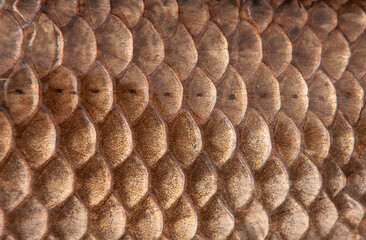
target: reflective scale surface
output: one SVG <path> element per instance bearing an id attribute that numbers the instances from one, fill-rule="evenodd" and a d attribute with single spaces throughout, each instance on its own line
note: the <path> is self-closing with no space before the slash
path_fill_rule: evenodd
<path id="1" fill-rule="evenodd" d="M 364 106 L 366 85 L 366 2 L 362 0 L 330 0 L 322 1 L 302 0 L 17 0 L 0 0 L 0 240 L 59 240 L 66 239 L 101 240 L 164 240 L 247 239 L 292 240 L 301 239 L 366 240 L 366 110 Z"/>

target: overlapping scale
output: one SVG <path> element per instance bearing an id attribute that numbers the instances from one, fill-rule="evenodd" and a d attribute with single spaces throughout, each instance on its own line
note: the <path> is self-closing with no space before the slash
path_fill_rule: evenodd
<path id="1" fill-rule="evenodd" d="M 171 207 L 171 206 L 178 198 L 183 192 L 185 183 L 185 178 L 184 174 L 182 170 L 175 160 L 168 153 L 156 163 L 151 169 L 151 185 L 152 191 L 156 197 L 158 203 L 164 210 Z"/>
<path id="2" fill-rule="evenodd" d="M 274 72 L 275 77 L 278 77 L 286 68 L 292 60 L 292 45 L 290 41 L 280 26 L 276 24 L 272 24 L 274 25 L 269 26 L 263 34 L 263 60 L 268 66 L 272 72 Z"/>
<path id="3" fill-rule="evenodd" d="M 182 103 L 183 95 L 183 87 L 178 77 L 175 73 L 173 69 L 168 65 L 163 63 L 149 78 L 149 91 L 150 101 L 157 109 L 164 120 L 167 121 L 171 120 L 176 114 L 181 107 Z"/>
<path id="4" fill-rule="evenodd" d="M 178 161 L 185 167 L 189 166 L 193 163 L 200 152 L 202 148 L 202 137 L 201 132 L 198 126 L 195 122 L 191 114 L 187 110 L 182 110 L 168 125 L 168 127 L 170 150 Z"/>
<path id="5" fill-rule="evenodd" d="M 81 15 L 88 23 L 91 27 L 92 29 L 96 29 L 97 28 L 105 22 L 111 9 L 110 2 L 109 0 L 80 0 L 78 4 L 79 4 L 79 10 Z"/>
<path id="6" fill-rule="evenodd" d="M 19 15 L 20 22 L 24 25 L 29 24 L 40 10 L 42 6 L 42 1 L 38 0 L 31 0 L 27 1 L 21 0 L 14 0 L 16 1 L 12 2 L 13 11 Z"/>
<path id="7" fill-rule="evenodd" d="M 210 11 L 212 18 L 212 19 L 222 30 L 225 36 L 229 36 L 235 29 L 239 21 L 239 8 L 235 2 L 228 0 L 225 0 L 221 1 L 211 1 L 210 4 Z"/>
<path id="8" fill-rule="evenodd" d="M 329 234 L 329 239 L 333 240 L 340 239 L 357 239 L 348 227 L 342 223 L 338 222 L 337 222 L 332 230 L 331 234 Z"/>
<path id="9" fill-rule="evenodd" d="M 330 7 L 324 2 L 320 2 L 314 6 L 310 11 L 309 18 L 308 20 L 320 40 L 325 40 L 330 32 L 337 26 L 337 14 L 335 10 Z"/>
<path id="10" fill-rule="evenodd" d="M 289 177 L 285 167 L 277 157 L 271 157 L 263 167 L 261 170 L 261 172 L 256 179 L 258 189 L 259 193 L 259 198 L 265 207 L 270 211 L 272 211 L 278 207 L 286 200 L 289 190 L 290 186 Z"/>
<path id="11" fill-rule="evenodd" d="M 165 224 L 164 222 L 165 228 L 166 236 L 173 239 L 177 238 L 178 239 L 192 239 L 197 230 L 198 222 L 198 217 L 196 213 L 192 203 L 190 202 L 189 198 L 183 195 L 176 203 L 176 204 L 169 209 L 166 213 Z"/>
<path id="12" fill-rule="evenodd" d="M 224 73 L 229 62 L 229 58 L 228 45 L 227 41 L 223 34 L 217 25 L 213 22 L 209 22 L 206 28 L 203 33 L 199 38 L 195 40 L 199 56 L 198 60 L 198 64 L 205 72 L 210 78 L 214 82 L 221 78 Z M 209 44 L 213 42 L 215 44 Z"/>
<path id="13" fill-rule="evenodd" d="M 125 69 L 132 59 L 133 53 L 133 40 L 131 31 L 127 27 L 120 18 L 114 15 L 109 15 L 103 24 L 99 28 L 95 30 L 95 36 L 97 43 L 97 58 L 101 61 L 112 76 L 117 76 Z"/>
<path id="14" fill-rule="evenodd" d="M 80 94 L 81 102 L 90 115 L 92 119 L 96 122 L 100 122 L 107 114 L 111 110 L 113 102 L 113 82 L 110 76 L 104 66 L 98 61 L 96 61 L 88 72 L 81 78 L 79 78 L 80 88 L 81 89 Z"/>
<path id="15" fill-rule="evenodd" d="M 126 214 L 121 204 L 115 196 L 112 193 L 101 206 L 94 208 L 91 212 L 89 219 L 89 227 L 90 231 L 96 238 L 101 239 L 118 239 L 122 236 L 125 231 L 126 219 Z"/>
<path id="16" fill-rule="evenodd" d="M 2 57 L 2 60 L 0 64 L 0 74 L 4 73 L 14 66 L 21 53 L 21 49 L 23 41 L 23 32 L 21 28 L 12 14 L 8 11 L 0 10 L 0 30 L 1 28 L 0 34 L 1 38 L 0 43 L 0 53 Z"/>
<path id="17" fill-rule="evenodd" d="M 315 200 L 310 207 L 310 210 L 309 214 L 311 218 L 311 220 L 314 225 L 314 229 L 317 234 L 322 238 L 326 237 L 330 232 L 332 229 L 338 218 L 338 215 L 337 210 L 335 206 L 324 192 L 321 192 Z"/>
<path id="18" fill-rule="evenodd" d="M 171 0 L 162 1 L 158 0 L 145 0 L 145 16 L 149 18 L 152 22 L 161 36 L 164 38 L 168 36 L 174 29 L 178 22 L 178 5 L 177 1 Z"/>
<path id="19" fill-rule="evenodd" d="M 354 197 L 358 197 L 359 198 L 365 194 L 366 190 L 365 185 L 361 184 L 366 175 L 366 170 L 365 165 L 363 161 L 359 161 L 362 160 L 356 157 L 355 157 L 349 167 L 345 172 L 346 177 L 347 175 L 346 188 L 347 192 L 351 193 Z"/>
<path id="20" fill-rule="evenodd" d="M 238 71 L 242 77 L 244 81 L 247 81 L 249 77 L 253 74 L 259 65 L 262 59 L 262 43 L 261 39 L 259 35 L 255 29 L 249 22 L 245 21 L 241 21 L 238 25 L 236 30 L 230 38 L 229 41 L 230 61 L 233 65 Z"/>
<path id="21" fill-rule="evenodd" d="M 39 102 L 39 83 L 36 75 L 28 65 L 24 64 L 17 64 L 13 71 L 10 75 L 8 79 L 5 83 L 5 99 L 8 106 L 10 115 L 15 124 L 19 124 L 23 122 L 34 113 L 36 109 Z"/>
<path id="22" fill-rule="evenodd" d="M 244 119 L 238 128 L 239 138 L 238 144 L 240 149 L 249 165 L 253 170 L 257 170 L 262 167 L 267 160 L 271 152 L 272 147 L 271 138 L 268 126 L 262 117 L 253 109 L 249 108 Z"/>
<path id="23" fill-rule="evenodd" d="M 52 216 L 53 223 L 51 227 L 51 230 L 55 237 L 63 239 L 80 239 L 85 233 L 87 229 L 88 221 L 88 213 L 86 208 L 79 199 L 75 196 L 71 196 L 63 205 L 60 209 L 54 210 L 56 212 Z"/>
<path id="24" fill-rule="evenodd" d="M 130 222 L 132 222 L 131 231 L 134 235 L 134 238 L 139 240 L 142 239 L 155 239 L 159 238 L 162 233 L 163 229 L 163 216 L 162 212 L 156 202 L 151 196 L 147 196 L 143 202 L 137 207 L 132 211 L 131 216 Z"/>
<path id="25" fill-rule="evenodd" d="M 343 113 L 346 118 L 352 126 L 356 123 L 359 117 L 363 104 L 364 91 L 360 84 L 354 76 L 354 75 L 347 71 L 346 71 L 340 79 L 335 85 L 337 96 L 337 103 L 338 107 Z"/>
<path id="26" fill-rule="evenodd" d="M 322 52 L 321 44 L 318 38 L 311 29 L 310 27 L 306 26 L 301 32 L 298 38 L 294 41 L 293 46 L 293 59 L 292 61 L 293 65 L 297 67 L 302 74 L 305 79 L 308 79 L 315 71 L 319 67 L 321 58 L 321 50 Z"/>
<path id="27" fill-rule="evenodd" d="M 230 157 L 233 153 L 236 145 L 236 133 L 234 128 L 229 119 L 219 110 L 215 109 L 212 114 L 211 117 L 202 127 L 204 138 L 206 140 L 204 143 L 204 151 L 208 154 L 215 164 L 218 167 L 222 166 Z"/>
<path id="28" fill-rule="evenodd" d="M 160 117 L 156 115 L 156 114 L 152 108 L 147 108 L 140 118 L 132 125 L 133 135 L 134 133 L 135 146 L 134 146 L 136 150 L 141 156 L 147 165 L 150 166 L 159 160 L 165 153 L 167 149 L 167 138 L 166 127 L 164 123 Z"/>
<path id="29" fill-rule="evenodd" d="M 30 191 L 31 179 L 31 173 L 30 169 L 26 163 L 17 152 L 14 152 L 2 162 L 0 166 L 0 201 L 0 207 L 6 211 L 12 210 L 23 201 Z"/>
<path id="30" fill-rule="evenodd" d="M 353 43 L 350 47 L 351 49 L 352 55 L 350 59 L 348 69 L 357 77 L 355 78 L 359 78 L 362 76 L 366 73 L 366 68 L 365 63 L 366 55 L 364 50 L 366 49 L 366 35 L 362 34 L 358 39 L 358 40 Z"/>
<path id="31" fill-rule="evenodd" d="M 366 15 L 359 6 L 354 3 L 350 3 L 340 8 L 339 21 L 339 26 L 348 39 L 348 40 L 352 42 L 356 40 L 364 30 L 366 26 Z"/>
<path id="32" fill-rule="evenodd" d="M 121 164 L 113 170 L 113 187 L 116 192 L 124 204 L 129 208 L 135 206 L 144 196 L 147 192 L 149 188 L 149 173 L 147 168 L 139 157 L 139 156 L 134 153 Z"/>
<path id="33" fill-rule="evenodd" d="M 94 32 L 92 30 L 86 21 L 82 17 L 78 17 L 74 19 L 64 28 L 62 30 L 64 37 L 64 55 L 63 64 L 73 70 L 78 76 L 83 75 L 86 73 L 94 62 L 97 55 L 97 44 Z"/>
<path id="34" fill-rule="evenodd" d="M 356 124 L 355 132 L 358 141 L 356 143 L 356 152 L 361 156 L 365 156 L 366 152 L 365 150 L 366 142 L 366 136 L 365 132 L 366 128 L 366 111 L 365 109 L 361 111 L 360 118 L 357 125 Z"/>
<path id="35" fill-rule="evenodd" d="M 133 59 L 142 69 L 146 74 L 150 74 L 156 70 L 162 62 L 165 57 L 163 40 L 156 30 L 151 22 L 146 18 L 142 18 L 138 26 L 134 28 L 133 35 Z"/>
<path id="36" fill-rule="evenodd" d="M 13 211 L 11 213 L 8 217 L 8 221 L 11 225 L 9 230 L 19 239 L 31 239 L 40 240 L 45 234 L 47 230 L 48 214 L 45 208 L 36 198 L 31 198 L 26 200 L 19 206 Z"/>
<path id="37" fill-rule="evenodd" d="M 235 153 L 235 155 L 226 163 L 222 167 L 219 172 L 219 190 L 228 203 L 234 208 L 238 208 L 248 202 L 252 195 L 254 188 L 254 179 L 249 168 L 244 159 L 240 153 Z M 235 172 L 231 171 L 236 168 Z"/>
<path id="38" fill-rule="evenodd" d="M 248 102 L 249 106 L 256 108 L 264 117 L 268 123 L 272 122 L 274 117 L 279 110 L 281 105 L 280 92 L 279 86 L 278 82 L 271 72 L 268 67 L 263 64 L 261 64 L 256 72 L 251 79 L 247 84 L 248 98 Z"/>
<path id="39" fill-rule="evenodd" d="M 106 196 L 109 192 L 111 188 L 111 180 L 112 178 L 110 170 L 107 165 L 104 158 L 99 154 L 95 154 L 85 165 L 76 172 L 77 176 L 77 180 L 75 189 L 76 193 L 80 196 L 83 201 L 88 207 L 92 207 L 96 205 L 102 201 Z"/>
<path id="40" fill-rule="evenodd" d="M 274 148 L 275 151 L 279 154 L 281 158 L 283 163 L 287 166 L 291 166 L 297 157 L 300 151 L 301 137 L 300 132 L 293 121 L 285 114 L 283 112 L 279 112 L 276 117 L 272 125 Z"/>
<path id="41" fill-rule="evenodd" d="M 215 197 L 217 198 L 212 199 L 202 214 L 203 228 L 208 238 L 213 239 L 224 239 L 229 236 L 229 235 L 233 229 L 235 224 L 233 215 L 231 213 L 225 205 L 223 201 L 219 197 Z"/>
<path id="42" fill-rule="evenodd" d="M 292 181 L 292 185 L 290 190 L 293 196 L 306 206 L 308 206 L 313 202 L 320 191 L 323 183 L 323 180 L 321 175 L 315 164 L 304 154 L 300 153 L 299 157 L 294 164 L 290 168 L 291 172 L 290 179 Z M 330 168 L 324 168 L 328 170 Z"/>
<path id="43" fill-rule="evenodd" d="M 317 166 L 321 166 L 324 160 L 329 153 L 330 143 L 330 137 L 329 133 L 322 123 L 319 118 L 316 117 L 313 113 L 309 111 L 306 117 L 303 125 L 304 143 L 304 152 L 310 156 L 313 157 Z"/>
<path id="44" fill-rule="evenodd" d="M 297 2 L 293 1 L 289 2 L 287 2 L 282 5 L 276 10 L 275 17 L 276 22 L 283 26 L 285 31 L 291 40 L 292 41 L 294 41 L 297 37 L 300 34 L 301 30 L 307 21 L 308 19 L 308 13 L 305 8 L 301 7 L 303 6 Z"/>
<path id="45" fill-rule="evenodd" d="M 241 122 L 244 117 L 247 107 L 248 102 L 246 86 L 241 77 L 235 69 L 231 66 L 229 66 L 226 74 L 224 75 L 223 80 L 217 83 L 217 101 L 216 106 L 222 110 L 225 115 L 230 119 L 234 126 L 236 126 Z"/>
<path id="46" fill-rule="evenodd" d="M 336 203 L 337 201 L 340 217 L 340 219 L 344 220 L 351 228 L 354 228 L 358 226 L 362 219 L 365 213 L 364 207 L 358 202 L 347 194 L 346 193 L 342 193 L 337 198 Z"/>
<path id="47" fill-rule="evenodd" d="M 47 2 L 44 6 L 47 13 L 50 17 L 58 26 L 63 27 L 66 25 L 77 15 L 78 11 L 78 1 L 76 0 L 61 0 L 59 1 L 51 1 Z"/>
<path id="48" fill-rule="evenodd" d="M 111 111 L 111 113 L 106 119 L 103 124 L 100 131 L 100 136 L 101 136 L 99 144 L 100 149 L 103 154 L 111 166 L 115 167 L 120 164 L 129 156 L 132 151 L 133 147 L 132 133 L 127 121 L 121 113 L 121 112 L 116 109 Z"/>
<path id="49" fill-rule="evenodd" d="M 330 154 L 334 159 L 338 165 L 342 167 L 348 163 L 350 159 L 353 152 L 354 148 L 355 139 L 353 130 L 350 124 L 346 120 L 341 112 L 338 112 L 334 122 L 332 134 L 333 134 L 333 141 L 330 148 Z"/>
<path id="50" fill-rule="evenodd" d="M 195 204 L 199 207 L 203 207 L 210 199 L 216 192 L 218 187 L 217 184 L 217 173 L 212 162 L 211 163 L 206 156 L 202 154 L 198 158 L 192 166 L 186 171 L 187 177 L 187 192 L 190 196 Z"/>
<path id="51" fill-rule="evenodd" d="M 247 9 L 248 13 L 247 14 L 248 16 L 243 17 L 245 18 L 249 17 L 248 18 L 252 20 L 260 33 L 261 33 L 265 30 L 272 20 L 273 16 L 273 10 L 267 0 L 260 0 L 257 2 L 247 2 L 243 4 Z"/>
<path id="52" fill-rule="evenodd" d="M 134 122 L 144 111 L 149 101 L 149 87 L 148 82 L 144 74 L 138 66 L 134 65 L 130 65 L 120 78 L 115 79 L 116 85 L 116 102 L 123 110 L 127 118 L 130 122 Z"/>
<path id="53" fill-rule="evenodd" d="M 31 120 L 23 130 L 22 138 L 18 145 L 20 149 L 26 158 L 29 165 L 33 168 L 38 168 L 48 160 L 53 154 L 56 148 L 56 130 L 55 126 L 48 113 L 43 110 L 44 109 L 39 109 L 36 113 Z"/>
<path id="54" fill-rule="evenodd" d="M 183 24 L 179 24 L 175 33 L 170 36 L 164 40 L 165 50 L 166 55 L 165 56 L 165 60 L 176 72 L 181 81 L 185 80 L 190 75 L 197 63 L 198 59 L 198 54 L 196 49 L 195 44 L 191 36 L 186 28 Z"/>
<path id="55" fill-rule="evenodd" d="M 71 164 L 75 168 L 79 167 L 89 160 L 90 157 L 94 154 L 96 147 L 97 137 L 95 128 L 89 118 L 82 109 L 77 109 L 71 118 L 61 126 L 61 138 L 59 144 L 60 150 L 64 153 Z"/>
<path id="56" fill-rule="evenodd" d="M 13 139 L 13 133 L 12 126 L 8 118 L 4 113 L 5 112 L 0 112 L 0 158 L 0 162 L 4 159 L 11 147 L 11 146 Z"/>
<path id="57" fill-rule="evenodd" d="M 192 112 L 194 117 L 198 124 L 200 124 L 206 121 L 208 117 L 211 113 L 216 103 L 217 97 L 217 91 L 215 86 L 201 68 L 196 68 L 191 77 L 185 82 L 184 89 L 184 100 L 188 107 Z"/>
<path id="58" fill-rule="evenodd" d="M 240 208 L 236 217 L 237 222 L 236 227 L 236 231 L 241 235 L 246 236 L 249 238 L 264 240 L 269 232 L 269 218 L 267 213 L 263 206 L 256 200 L 254 199 L 247 208 Z"/>
<path id="59" fill-rule="evenodd" d="M 178 2 L 179 6 L 179 15 L 180 20 L 188 29 L 193 36 L 199 35 L 210 18 L 209 7 L 205 0 L 188 0 L 186 1 L 180 1 Z"/>
<path id="60" fill-rule="evenodd" d="M 314 76 L 311 81 L 309 85 L 309 108 L 323 123 L 327 128 L 332 122 L 336 111 L 337 105 L 337 100 L 336 91 L 333 85 L 330 80 L 322 71 L 318 71 Z"/>
<path id="61" fill-rule="evenodd" d="M 142 15 L 144 10 L 144 4 L 143 0 L 110 0 L 111 4 L 111 12 L 114 14 L 118 16 L 125 21 L 129 28 L 136 26 Z"/>
<path id="62" fill-rule="evenodd" d="M 324 166 L 322 174 L 323 178 L 323 182 L 326 190 L 329 195 L 329 196 L 334 197 L 346 186 L 346 177 L 336 162 L 331 158 L 329 158 L 324 162 Z"/>
<path id="63" fill-rule="evenodd" d="M 322 47 L 322 56 L 321 65 L 324 69 L 331 77 L 335 79 L 339 79 L 345 70 L 349 62 L 349 59 L 351 55 L 349 45 L 347 41 L 340 31 L 333 31 L 324 43 Z"/>
<path id="64" fill-rule="evenodd" d="M 308 95 L 308 87 L 302 76 L 298 70 L 294 66 L 290 65 L 278 79 L 279 83 L 281 99 L 281 107 L 284 112 L 289 116 L 293 118 L 294 122 L 298 125 L 301 123 L 305 116 L 308 109 L 309 102 Z"/>
<path id="65" fill-rule="evenodd" d="M 40 77 L 42 77 L 62 64 L 63 52 L 64 42 L 63 35 L 61 31 L 53 21 L 45 14 L 40 14 L 35 20 L 35 21 L 24 29 L 23 57 L 35 71 Z"/>
<path id="66" fill-rule="evenodd" d="M 74 174 L 71 167 L 63 157 L 58 154 L 51 158 L 51 159 L 45 168 L 39 170 L 36 175 L 35 185 L 33 185 L 37 187 L 33 191 L 36 193 L 40 201 L 48 208 L 52 208 L 58 205 L 67 199 L 68 196 L 73 192 L 74 188 Z"/>
<path id="67" fill-rule="evenodd" d="M 76 108 L 79 99 L 78 90 L 78 82 L 77 78 L 73 72 L 69 69 L 63 66 L 61 66 L 47 76 L 41 81 L 44 87 L 43 98 L 43 102 L 48 108 L 51 112 L 56 122 L 60 124 L 66 121 L 71 115 Z"/>
<path id="68" fill-rule="evenodd" d="M 279 231 L 284 238 L 289 239 L 300 239 L 305 233 L 309 226 L 309 217 L 305 210 L 301 206 L 300 204 L 295 201 L 292 197 L 288 197 L 282 206 L 278 209 L 280 213 L 274 216 L 275 222 Z"/>

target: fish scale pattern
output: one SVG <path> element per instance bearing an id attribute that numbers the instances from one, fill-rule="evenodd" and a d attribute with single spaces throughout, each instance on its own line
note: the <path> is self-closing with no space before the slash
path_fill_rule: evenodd
<path id="1" fill-rule="evenodd" d="M 124 240 L 155 239 L 268 239 L 272 240 L 313 239 L 366 239 L 366 111 L 364 104 L 366 85 L 366 5 L 364 1 L 339 0 L 313 1 L 258 0 L 252 1 L 224 0 L 2 0 L 0 6 L 0 239 L 120 239 Z"/>

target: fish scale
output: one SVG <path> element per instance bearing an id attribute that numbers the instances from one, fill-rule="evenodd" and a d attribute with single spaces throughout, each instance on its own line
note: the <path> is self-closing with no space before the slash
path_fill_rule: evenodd
<path id="1" fill-rule="evenodd" d="M 255 0 L 3 0 L 0 6 L 0 239 L 123 239 L 214 239 L 279 239 L 366 239 L 366 183 L 366 111 L 364 107 L 366 80 L 366 3 L 361 0 Z"/>

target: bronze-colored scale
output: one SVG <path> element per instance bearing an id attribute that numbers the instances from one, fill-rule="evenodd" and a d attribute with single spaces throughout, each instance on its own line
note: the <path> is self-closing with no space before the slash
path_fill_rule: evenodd
<path id="1" fill-rule="evenodd" d="M 101 239 L 162 239 L 268 239 L 273 240 L 312 239 L 366 239 L 366 111 L 364 107 L 366 84 L 366 2 L 362 0 L 291 1 L 279 0 L 52 0 L 1 0 L 0 8 L 0 239 L 12 240 Z"/>

